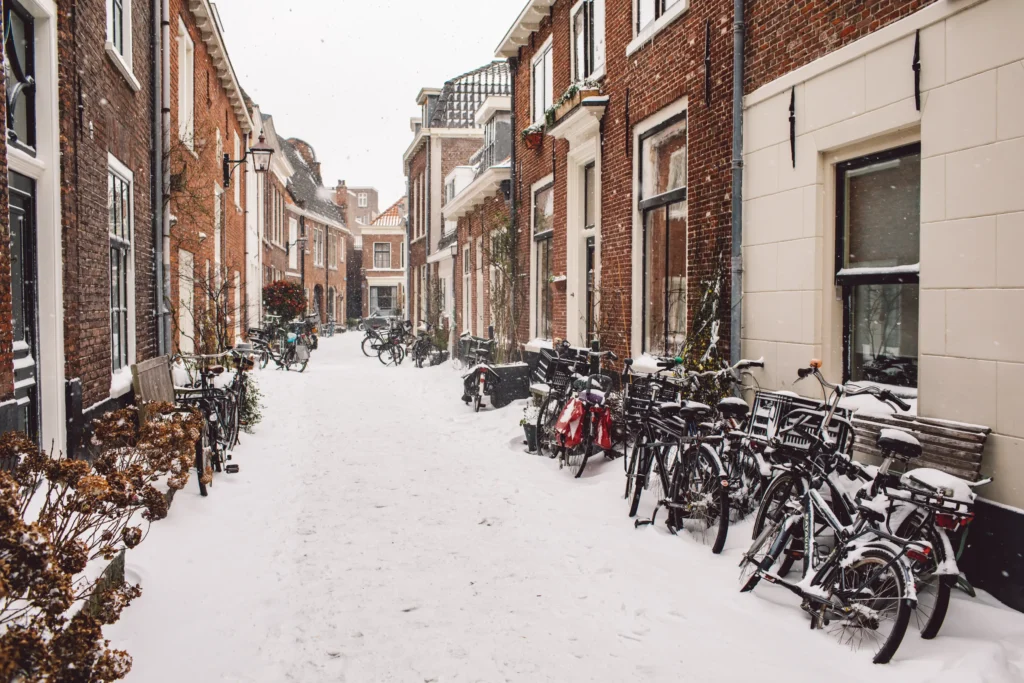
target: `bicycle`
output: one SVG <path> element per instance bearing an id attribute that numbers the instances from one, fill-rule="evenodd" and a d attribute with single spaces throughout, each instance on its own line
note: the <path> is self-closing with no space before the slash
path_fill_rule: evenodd
<path id="1" fill-rule="evenodd" d="M 836 623 L 831 632 L 841 641 L 859 647 L 869 638 L 876 644 L 874 663 L 888 663 L 900 645 L 917 601 L 909 562 L 925 560 L 932 551 L 930 544 L 901 538 L 877 527 L 884 516 L 859 501 L 854 508 L 855 517 L 849 525 L 841 521 L 819 491 L 830 474 L 842 463 L 846 435 L 833 429 L 833 419 L 842 427 L 846 419 L 835 414 L 845 390 L 837 384 L 832 397 L 821 409 L 795 407 L 779 417 L 780 428 L 770 441 L 780 457 L 787 459 L 793 493 L 782 498 L 775 518 L 761 529 L 741 561 L 741 592 L 751 592 L 762 579 L 787 589 L 801 598 L 801 608 L 811 616 L 811 628 L 823 629 Z M 885 453 L 915 450 L 908 440 L 880 436 L 878 446 Z M 796 559 L 804 560 L 800 582 L 791 582 L 783 577 Z M 904 409 L 909 407 L 890 392 L 883 390 L 873 392 L 878 399 Z M 821 363 L 812 362 L 812 368 L 799 370 L 800 378 L 814 374 Z M 786 557 L 778 573 L 770 572 L 785 553 Z M 770 486 L 765 501 L 772 501 Z M 827 535 L 835 541 L 830 550 Z"/>
<path id="2" fill-rule="evenodd" d="M 202 446 L 197 448 L 196 467 L 199 474 L 200 495 L 207 496 L 207 485 L 212 485 L 214 472 L 236 473 L 240 470 L 237 464 L 227 462 L 232 459 L 231 449 L 237 443 L 238 433 L 237 411 L 240 405 L 234 392 L 228 388 L 215 386 L 214 380 L 223 374 L 226 369 L 221 365 L 209 365 L 210 361 L 224 359 L 229 353 L 210 355 L 175 355 L 174 363 L 182 362 L 188 370 L 188 361 L 195 363 L 195 376 L 189 370 L 189 386 L 175 388 L 176 402 L 181 405 L 199 409 L 206 419 L 206 428 L 202 435 Z"/>
<path id="3" fill-rule="evenodd" d="M 582 379 L 573 380 L 572 389 L 575 394 L 561 410 L 554 430 L 556 447 L 555 452 L 559 460 L 559 468 L 567 467 L 574 472 L 574 478 L 580 478 L 597 445 L 609 459 L 614 457 L 611 440 L 612 422 L 611 411 L 607 405 L 607 394 L 612 390 L 613 378 L 600 373 L 593 373 Z M 617 356 L 611 351 L 589 351 L 586 356 L 587 360 L 580 359 L 578 363 L 590 365 L 590 357 L 598 360 L 598 367 L 605 356 L 617 361 Z"/>

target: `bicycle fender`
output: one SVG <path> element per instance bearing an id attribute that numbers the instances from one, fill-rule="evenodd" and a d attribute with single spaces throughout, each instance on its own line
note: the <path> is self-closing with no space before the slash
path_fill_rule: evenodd
<path id="1" fill-rule="evenodd" d="M 908 592 L 906 597 L 912 606 L 916 606 L 917 601 L 916 586 L 912 575 L 912 571 L 907 561 L 904 556 L 899 556 L 893 566 L 902 574 Z M 890 543 L 883 541 L 878 541 L 866 543 L 861 547 L 881 550 L 896 556 L 903 551 L 896 548 Z"/>

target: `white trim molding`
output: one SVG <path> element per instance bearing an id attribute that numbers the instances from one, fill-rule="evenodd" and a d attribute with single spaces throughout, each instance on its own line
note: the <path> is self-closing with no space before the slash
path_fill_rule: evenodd
<path id="1" fill-rule="evenodd" d="M 648 43 L 652 41 L 654 37 L 670 25 L 690 8 L 690 0 L 679 0 L 676 4 L 669 8 L 663 15 L 647 25 L 644 29 L 639 32 L 627 46 L 626 51 L 627 57 L 632 55 Z M 632 28 L 635 32 L 636 22 L 635 15 L 631 14 Z M 634 12 L 636 8 L 636 0 L 631 0 Z"/>

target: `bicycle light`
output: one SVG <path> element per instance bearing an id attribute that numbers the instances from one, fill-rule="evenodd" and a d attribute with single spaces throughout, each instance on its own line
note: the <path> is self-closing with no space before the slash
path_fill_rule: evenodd
<path id="1" fill-rule="evenodd" d="M 909 558 L 920 563 L 927 563 L 931 552 L 931 548 L 926 546 L 920 546 L 919 548 L 909 547 L 908 548 L 906 553 Z"/>

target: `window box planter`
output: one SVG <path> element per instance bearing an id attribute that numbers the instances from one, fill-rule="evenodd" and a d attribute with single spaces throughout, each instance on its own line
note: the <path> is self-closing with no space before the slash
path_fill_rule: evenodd
<path id="1" fill-rule="evenodd" d="M 543 132 L 539 129 L 534 131 L 524 132 L 523 139 L 524 144 L 528 150 L 534 150 L 539 149 L 543 141 Z"/>
<path id="2" fill-rule="evenodd" d="M 600 96 L 600 90 L 596 88 L 579 88 L 575 93 L 568 97 L 564 97 L 561 102 L 557 105 L 554 111 L 552 123 L 557 123 L 563 118 L 577 107 L 584 100 L 588 98 Z"/>

